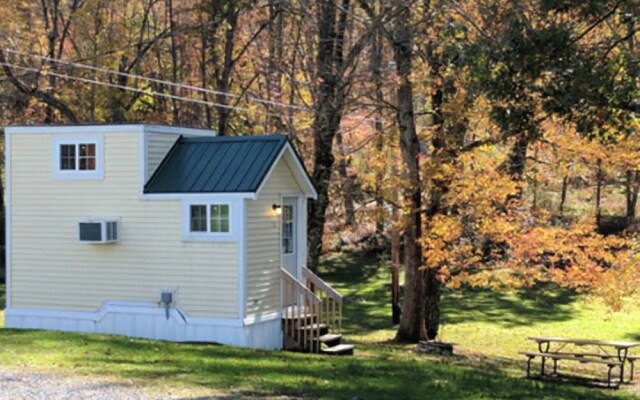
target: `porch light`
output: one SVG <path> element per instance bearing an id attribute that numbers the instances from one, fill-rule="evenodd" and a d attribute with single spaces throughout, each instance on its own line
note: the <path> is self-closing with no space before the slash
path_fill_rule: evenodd
<path id="1" fill-rule="evenodd" d="M 272 207 L 273 210 L 276 215 L 281 215 L 282 211 L 282 206 L 278 204 L 273 204 Z"/>

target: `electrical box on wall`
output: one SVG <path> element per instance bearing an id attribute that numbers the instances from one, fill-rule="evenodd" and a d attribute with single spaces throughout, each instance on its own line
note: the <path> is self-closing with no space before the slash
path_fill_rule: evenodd
<path id="1" fill-rule="evenodd" d="M 79 222 L 79 241 L 85 243 L 104 244 L 117 242 L 119 237 L 119 221 L 116 219 L 108 219 L 95 219 Z"/>

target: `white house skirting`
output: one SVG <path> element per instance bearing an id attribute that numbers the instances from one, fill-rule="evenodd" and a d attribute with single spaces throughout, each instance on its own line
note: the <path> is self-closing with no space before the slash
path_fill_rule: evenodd
<path id="1" fill-rule="evenodd" d="M 210 342 L 250 348 L 271 349 L 281 349 L 283 345 L 280 314 L 272 314 L 267 317 L 248 320 L 225 318 L 192 318 L 185 316 L 179 307 L 171 307 L 168 320 L 165 309 L 151 303 L 117 302 L 105 302 L 97 312 L 76 312 L 9 308 L 5 310 L 5 327 L 17 329 L 37 329 L 91 333 L 114 334 L 141 338 L 181 342 Z"/>

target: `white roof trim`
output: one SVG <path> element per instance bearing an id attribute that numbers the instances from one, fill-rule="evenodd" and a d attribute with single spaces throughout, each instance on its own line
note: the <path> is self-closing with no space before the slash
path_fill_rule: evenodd
<path id="1" fill-rule="evenodd" d="M 192 128 L 176 126 L 154 125 L 144 125 L 144 130 L 151 133 L 168 134 L 185 134 L 195 136 L 217 136 L 217 134 L 214 130 L 199 128 Z"/>
<path id="2" fill-rule="evenodd" d="M 140 199 L 145 200 L 184 200 L 229 201 L 240 199 L 249 199 L 254 200 L 258 197 L 255 193 L 249 192 L 208 192 L 206 193 L 145 193 L 141 194 Z"/>
<path id="3" fill-rule="evenodd" d="M 151 125 L 141 124 L 133 124 L 111 125 L 107 124 L 101 125 L 83 125 L 50 125 L 28 126 L 7 126 L 4 131 L 9 134 L 72 134 L 79 133 L 83 134 L 102 133 L 120 133 L 124 132 L 139 133 L 144 131 L 157 133 L 184 134 L 199 136 L 215 136 L 215 132 L 211 130 L 176 126 Z"/>
<path id="4" fill-rule="evenodd" d="M 289 159 L 292 159 L 295 166 L 295 168 L 290 168 L 292 173 L 298 184 L 303 190 L 306 197 L 309 198 L 317 199 L 317 193 L 313 184 L 312 183 L 298 157 L 289 142 L 287 142 L 270 167 L 269 171 L 265 176 L 256 191 L 256 197 L 258 197 L 264 186 L 270 177 L 277 164 L 285 154 L 289 154 Z"/>

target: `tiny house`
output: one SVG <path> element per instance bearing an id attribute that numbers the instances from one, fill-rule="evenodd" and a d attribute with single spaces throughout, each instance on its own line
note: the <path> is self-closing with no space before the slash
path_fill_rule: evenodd
<path id="1" fill-rule="evenodd" d="M 318 350 L 322 325 L 339 330 L 341 296 L 306 268 L 306 202 L 317 194 L 298 155 L 285 135 L 218 137 L 208 130 L 149 125 L 75 125 L 69 126 L 6 127 L 6 180 L 7 284 L 5 322 L 7 328 L 94 332 L 163 340 L 214 342 L 252 348 L 277 349 L 294 346 Z"/>

